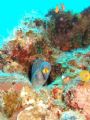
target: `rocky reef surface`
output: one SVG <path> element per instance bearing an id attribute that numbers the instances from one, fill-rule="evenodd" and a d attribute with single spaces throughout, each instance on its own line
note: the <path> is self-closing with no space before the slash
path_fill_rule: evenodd
<path id="1" fill-rule="evenodd" d="M 90 115 L 89 111 L 90 107 L 89 105 L 90 101 L 89 97 L 90 91 L 90 72 L 88 77 L 87 75 L 87 71 L 90 71 L 90 47 L 88 47 L 84 49 L 79 49 L 73 50 L 70 52 L 63 52 L 61 53 L 56 61 L 56 63 L 58 63 L 62 65 L 62 69 L 64 69 L 64 72 L 53 81 L 50 85 L 34 89 L 31 84 L 27 76 L 15 73 L 13 73 L 7 74 L 2 72 L 1 71 L 2 75 L 0 75 L 0 109 L 1 115 L 0 113 L 0 118 L 4 117 L 3 120 L 32 120 L 43 120 L 41 119 L 50 120 L 77 120 L 88 120 L 90 119 Z M 83 75 L 84 75 L 86 79 L 82 79 L 84 78 L 80 76 L 80 73 L 84 70 Z"/>
<path id="2" fill-rule="evenodd" d="M 69 12 L 59 11 L 56 14 L 54 9 L 50 11 L 47 16 L 51 16 L 49 21 L 41 19 L 36 19 L 32 20 L 28 17 L 24 19 L 20 28 L 16 30 L 15 34 L 8 42 L 4 44 L 3 48 L 0 51 L 0 109 L 0 120 L 90 120 L 90 80 L 90 40 L 89 33 L 90 23 L 89 19 L 90 17 L 89 12 L 89 8 L 78 15 L 73 15 Z M 39 59 L 39 58 L 50 63 L 51 69 L 50 76 L 52 80 L 51 84 L 44 86 L 34 88 L 29 80 L 28 75 L 29 70 L 31 65 L 32 65 L 34 60 Z"/>

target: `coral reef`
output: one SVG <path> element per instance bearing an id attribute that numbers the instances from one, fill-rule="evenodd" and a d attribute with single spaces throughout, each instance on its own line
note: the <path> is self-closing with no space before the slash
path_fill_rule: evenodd
<path id="1" fill-rule="evenodd" d="M 67 92 L 67 94 L 65 98 L 66 103 L 73 108 L 77 110 L 79 110 L 86 116 L 87 120 L 89 120 L 90 118 L 90 111 L 89 113 L 90 109 L 90 104 L 89 106 L 90 100 L 89 102 L 90 98 L 89 100 L 90 88 L 90 86 L 89 88 L 90 84 L 90 83 L 86 83 L 85 85 L 83 84 L 79 85 L 75 88 L 73 88 Z"/>
<path id="2" fill-rule="evenodd" d="M 11 117 L 13 113 L 17 111 L 22 107 L 21 103 L 21 99 L 19 97 L 19 93 L 15 93 L 17 92 L 12 90 L 14 89 L 10 89 L 7 93 L 4 93 L 3 98 L 4 105 L 3 109 L 4 113 L 8 116 L 6 117 Z"/>
<path id="3" fill-rule="evenodd" d="M 60 120 L 86 120 L 84 116 L 77 111 L 76 111 L 68 110 L 70 111 L 66 111 L 62 113 Z"/>
<path id="4" fill-rule="evenodd" d="M 58 5 L 55 10 L 50 10 L 46 16 L 48 19 L 41 19 L 37 18 L 32 20 L 29 18 L 24 19 L 23 24 L 21 28 L 16 30 L 15 35 L 9 42 L 4 45 L 2 50 L 0 50 L 0 69 L 2 72 L 0 70 L 0 119 L 13 120 L 90 120 L 90 45 L 90 29 L 90 7 L 86 9 L 79 14 L 73 14 L 69 11 L 65 12 L 64 9 L 65 9 L 63 5 L 61 5 L 62 10 L 59 11 Z M 50 78 L 52 83 L 50 85 L 38 87 L 34 88 L 29 80 L 28 76 L 29 70 L 32 71 L 31 75 L 37 82 L 34 81 L 37 86 L 38 86 L 38 78 L 39 72 L 45 77 L 43 73 L 48 73 L 48 68 L 40 69 L 42 65 L 41 62 L 36 64 L 38 65 L 31 68 L 35 60 L 40 59 L 45 62 L 50 64 Z M 37 75 L 33 73 L 37 71 Z M 36 70 L 34 72 L 32 69 Z"/>
<path id="5" fill-rule="evenodd" d="M 55 45 L 58 46 L 61 50 L 66 51 L 68 51 L 72 49 L 77 48 L 84 47 L 90 44 L 90 35 L 89 37 L 90 31 L 90 21 L 89 23 L 90 15 L 89 16 L 90 12 L 89 8 L 88 7 L 87 9 L 80 13 L 80 15 L 76 14 L 73 15 L 70 11 L 66 12 L 62 11 L 61 10 L 58 14 L 54 12 L 54 10 L 49 11 L 47 15 L 49 17 L 50 15 L 50 19 L 48 23 L 48 27 L 47 29 L 49 38 L 52 42 L 54 46 Z"/>

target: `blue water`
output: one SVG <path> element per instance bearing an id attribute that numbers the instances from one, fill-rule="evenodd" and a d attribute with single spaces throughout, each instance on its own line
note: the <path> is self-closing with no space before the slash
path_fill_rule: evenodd
<path id="1" fill-rule="evenodd" d="M 7 38 L 11 33 L 15 27 L 19 25 L 20 21 L 23 17 L 23 16 L 32 11 L 37 11 L 41 13 L 39 14 L 43 14 L 42 15 L 46 13 L 49 9 L 54 8 L 61 3 L 65 3 L 64 4 L 66 8 L 65 10 L 70 10 L 75 13 L 78 13 L 89 6 L 90 6 L 90 0 L 1 0 L 0 3 L 0 47 L 2 47 L 2 45 L 4 42 L 5 38 Z"/>

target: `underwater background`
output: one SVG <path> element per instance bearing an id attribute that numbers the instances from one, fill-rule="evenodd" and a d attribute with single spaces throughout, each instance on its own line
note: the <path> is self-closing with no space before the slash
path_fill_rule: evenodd
<path id="1" fill-rule="evenodd" d="M 59 5 L 60 3 L 64 3 L 65 7 L 65 11 L 68 11 L 69 10 L 73 12 L 74 13 L 79 13 L 83 10 L 89 6 L 90 6 L 90 0 L 14 0 L 16 1 L 8 0 L 2 0 L 4 1 L 0 1 L 0 47 L 2 47 L 2 45 L 6 39 L 7 38 L 12 35 L 13 31 L 19 24 L 23 17 L 27 15 L 28 14 L 32 14 L 33 17 L 34 12 L 36 12 L 40 15 L 42 16 L 46 14 L 48 11 L 49 10 L 56 7 L 56 5 Z M 36 16 L 38 16 L 37 13 Z"/>

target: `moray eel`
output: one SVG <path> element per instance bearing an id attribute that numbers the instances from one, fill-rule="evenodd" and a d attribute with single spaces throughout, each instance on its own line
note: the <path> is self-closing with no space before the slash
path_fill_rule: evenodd
<path id="1" fill-rule="evenodd" d="M 50 83 L 51 82 L 50 79 L 51 65 L 50 63 L 45 61 L 41 59 L 38 59 L 34 61 L 31 67 L 32 68 L 28 68 L 30 69 L 28 75 L 29 75 L 29 79 L 32 84 L 33 87 L 37 87 L 46 85 Z"/>

